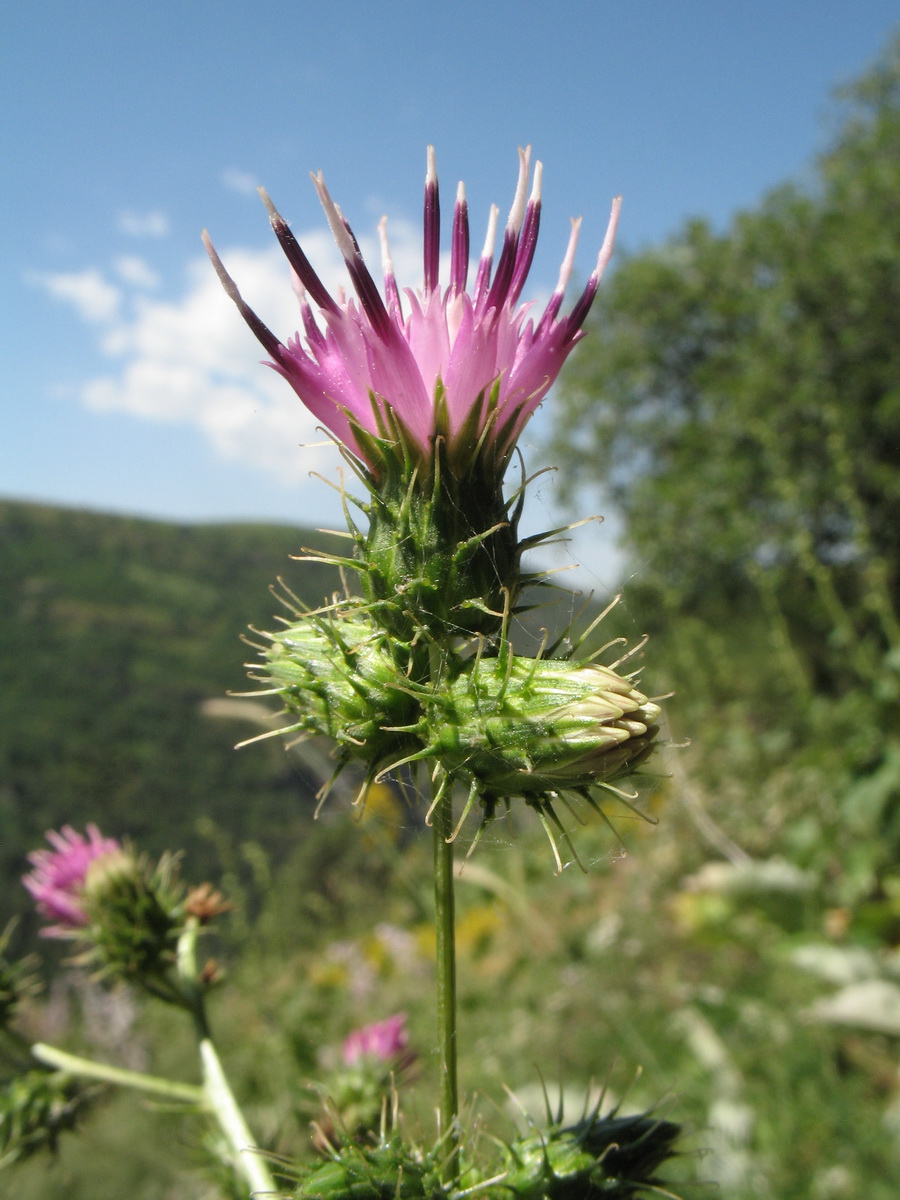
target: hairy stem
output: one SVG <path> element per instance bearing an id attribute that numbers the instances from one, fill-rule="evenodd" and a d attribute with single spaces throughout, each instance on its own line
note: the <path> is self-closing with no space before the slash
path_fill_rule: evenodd
<path id="1" fill-rule="evenodd" d="M 204 1090 L 207 1104 L 218 1122 L 236 1156 L 237 1167 L 248 1184 L 254 1196 L 277 1195 L 278 1191 L 264 1159 L 255 1145 L 254 1140 L 229 1085 L 212 1040 L 207 1037 L 201 1041 L 199 1047 L 204 1079 Z"/>
<path id="2" fill-rule="evenodd" d="M 197 942 L 200 931 L 199 921 L 192 918 L 187 923 L 178 943 L 176 959 L 178 977 L 187 1003 L 193 1016 L 203 1074 L 203 1094 L 206 1106 L 215 1118 L 234 1154 L 234 1168 L 243 1176 L 253 1196 L 276 1195 L 278 1190 L 243 1116 L 226 1076 L 213 1041 L 206 1011 L 204 986 L 198 966 Z"/>
<path id="3" fill-rule="evenodd" d="M 130 1088 L 166 1098 L 205 1106 L 205 1092 L 201 1087 L 93 1061 L 58 1049 L 43 1043 L 35 1043 L 31 1049 L 32 1055 L 40 1062 L 73 1076 L 92 1079 Z"/>
<path id="4" fill-rule="evenodd" d="M 436 1006 L 440 1076 L 439 1091 L 439 1106 L 442 1133 L 447 1137 L 450 1150 L 445 1169 L 445 1180 L 450 1181 L 458 1175 L 459 1165 L 457 1053 L 456 976 L 453 859 L 453 846 L 447 840 L 452 831 L 452 799 L 448 788 L 433 814 L 434 875 L 436 946 Z"/>

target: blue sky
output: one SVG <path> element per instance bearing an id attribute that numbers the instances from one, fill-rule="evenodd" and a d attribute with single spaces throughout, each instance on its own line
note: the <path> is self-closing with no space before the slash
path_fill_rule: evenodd
<path id="1" fill-rule="evenodd" d="M 517 145 L 531 143 L 544 165 L 544 220 L 532 291 L 552 289 L 572 215 L 584 214 L 579 269 L 589 273 L 614 194 L 625 195 L 619 245 L 631 250 L 658 241 L 699 213 L 720 225 L 785 178 L 802 178 L 834 127 L 833 87 L 863 72 L 900 22 L 896 1 L 838 0 L 588 0 L 549 4 L 392 2 L 290 3 L 285 0 L 160 0 L 152 5 L 9 1 L 0 15 L 0 102 L 6 118 L 0 141 L 3 324 L 0 495 L 180 519 L 259 518 L 327 525 L 338 520 L 331 490 L 307 477 L 310 468 L 334 475 L 334 453 L 300 446 L 318 437 L 289 388 L 257 364 L 260 349 L 215 286 L 198 237 L 207 225 L 246 295 L 283 338 L 294 329 L 293 298 L 254 186 L 263 182 L 329 280 L 339 271 L 307 172 L 320 168 L 360 237 L 371 239 L 382 211 L 390 215 L 400 282 L 418 283 L 416 251 L 426 144 L 435 143 L 447 212 L 457 178 L 466 179 L 476 245 L 492 201 L 507 209 L 515 181 Z M 601 578 L 614 571 L 611 535 L 592 529 L 578 549 Z M 538 443 L 552 397 L 526 441 Z M 543 465 L 536 447 L 528 465 Z"/>

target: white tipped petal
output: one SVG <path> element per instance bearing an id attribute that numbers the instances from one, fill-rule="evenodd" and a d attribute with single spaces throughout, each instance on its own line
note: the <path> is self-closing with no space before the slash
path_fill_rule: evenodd
<path id="1" fill-rule="evenodd" d="M 558 296 L 564 294 L 573 270 L 582 218 L 578 217 L 571 220 L 571 232 L 566 252 L 560 270 L 555 292 Z"/>
<path id="2" fill-rule="evenodd" d="M 325 184 L 323 175 L 321 171 L 311 176 L 330 229 L 341 254 L 345 261 L 350 262 L 356 257 L 356 249 L 343 221 L 339 209 L 332 199 Z"/>
<path id="3" fill-rule="evenodd" d="M 492 205 L 490 211 L 487 231 L 484 246 L 482 252 L 482 259 L 488 259 L 492 257 L 494 252 L 499 214 L 499 209 L 496 205 Z"/>
<path id="4" fill-rule="evenodd" d="M 433 145 L 427 146 L 427 159 L 426 186 L 429 184 L 437 185 L 438 180 L 437 176 L 435 151 Z"/>
<path id="5" fill-rule="evenodd" d="M 596 266 L 593 275 L 599 282 L 612 256 L 622 203 L 621 194 L 613 200 L 610 218 L 604 240 L 599 253 Z"/>
<path id="6" fill-rule="evenodd" d="M 529 200 L 530 203 L 536 203 L 541 200 L 542 188 L 542 180 L 543 164 L 539 159 L 535 164 L 533 181 L 531 194 Z"/>
<path id="7" fill-rule="evenodd" d="M 519 175 L 513 204 L 508 219 L 507 228 L 517 231 L 521 228 L 525 211 L 527 194 L 531 147 L 529 146 L 524 149 L 519 148 Z"/>
<path id="8" fill-rule="evenodd" d="M 381 263 L 383 272 L 386 277 L 394 275 L 394 268 L 390 251 L 387 228 L 388 224 L 388 218 L 385 214 L 380 220 L 378 224 L 378 230 L 381 254 Z"/>

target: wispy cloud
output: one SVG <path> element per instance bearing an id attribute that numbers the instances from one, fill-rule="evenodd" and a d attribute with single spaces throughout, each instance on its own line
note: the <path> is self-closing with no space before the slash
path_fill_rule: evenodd
<path id="1" fill-rule="evenodd" d="M 167 216 L 159 211 L 151 211 L 143 213 L 139 213 L 132 210 L 124 210 L 117 215 L 117 225 L 120 231 L 134 237 L 144 238 L 148 237 L 157 238 L 165 237 L 169 231 L 169 222 Z"/>
<path id="2" fill-rule="evenodd" d="M 228 168 L 222 172 L 221 179 L 226 188 L 243 195 L 251 195 L 255 193 L 259 182 L 253 174 L 234 168 Z"/>
<path id="3" fill-rule="evenodd" d="M 137 256 L 121 256 L 114 261 L 114 269 L 121 279 L 126 283 L 142 289 L 153 289 L 158 287 L 160 283 L 160 277 L 145 260 Z"/>
<path id="4" fill-rule="evenodd" d="M 83 271 L 74 273 L 45 273 L 31 272 L 26 275 L 26 282 L 43 289 L 55 298 L 71 304 L 81 318 L 88 322 L 106 324 L 115 321 L 119 316 L 122 297 L 122 291 L 107 280 L 101 272 L 93 267 Z"/>

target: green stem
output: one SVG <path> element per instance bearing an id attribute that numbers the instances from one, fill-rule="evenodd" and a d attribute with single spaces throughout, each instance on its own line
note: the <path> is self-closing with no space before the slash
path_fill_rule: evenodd
<path id="1" fill-rule="evenodd" d="M 439 1107 L 442 1133 L 448 1138 L 450 1150 L 444 1172 L 446 1182 L 453 1181 L 459 1174 L 456 982 L 453 847 L 447 840 L 452 832 L 452 801 L 449 788 L 433 813 L 433 834 L 436 948 L 436 1006 L 440 1078 L 439 1091 Z"/>
<path id="2" fill-rule="evenodd" d="M 208 1037 L 200 1040 L 199 1049 L 203 1069 L 205 1097 L 208 1105 L 218 1122 L 236 1156 L 238 1168 L 249 1185 L 253 1195 L 277 1195 L 278 1191 L 264 1159 L 255 1145 L 254 1140 L 231 1090 L 212 1040 Z"/>
<path id="3" fill-rule="evenodd" d="M 32 1054 L 38 1061 L 71 1075 L 88 1078 L 135 1089 L 174 1100 L 205 1106 L 206 1096 L 203 1088 L 196 1086 L 96 1062 L 58 1049 L 43 1043 L 35 1043 L 31 1049 Z"/>
<path id="4" fill-rule="evenodd" d="M 235 1156 L 235 1168 L 244 1177 L 253 1195 L 276 1194 L 278 1190 L 245 1120 L 227 1079 L 212 1038 L 205 1003 L 205 990 L 198 967 L 197 948 L 200 926 L 196 919 L 189 919 L 179 939 L 176 955 L 176 966 L 181 988 L 194 1020 L 203 1074 L 203 1092 L 206 1105 L 217 1121 Z"/>

